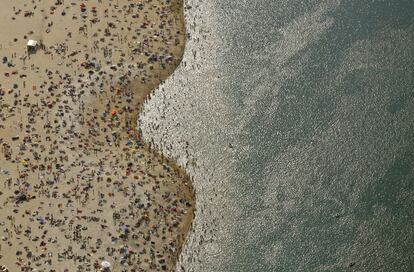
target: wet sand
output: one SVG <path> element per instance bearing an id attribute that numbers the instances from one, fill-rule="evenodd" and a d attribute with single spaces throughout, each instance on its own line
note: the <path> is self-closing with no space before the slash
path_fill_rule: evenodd
<path id="1" fill-rule="evenodd" d="M 111 263 L 110 271 L 172 271 L 194 217 L 195 199 L 189 176 L 175 162 L 164 157 L 142 140 L 136 121 L 142 105 L 155 87 L 172 73 L 181 60 L 185 41 L 182 0 L 113 1 L 93 0 L 82 2 L 64 0 L 20 1 L 4 0 L 0 12 L 0 59 L 0 146 L 0 264 L 13 271 L 102 271 L 102 261 Z M 29 54 L 26 44 L 30 38 L 39 42 L 36 51 Z"/>

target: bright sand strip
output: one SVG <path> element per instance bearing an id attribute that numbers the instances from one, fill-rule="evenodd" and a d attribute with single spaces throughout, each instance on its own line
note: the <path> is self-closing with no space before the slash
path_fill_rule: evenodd
<path id="1" fill-rule="evenodd" d="M 172 161 L 153 151 L 143 142 L 135 126 L 140 106 L 158 84 L 172 73 L 182 57 L 185 38 L 182 0 L 84 0 L 85 10 L 80 7 L 81 1 L 37 0 L 30 1 L 2 0 L 0 12 L 0 120 L 0 256 L 0 264 L 13 271 L 98 271 L 103 261 L 111 263 L 111 271 L 172 271 L 191 225 L 195 202 L 188 175 Z M 41 42 L 37 52 L 28 57 L 26 43 L 30 38 Z"/>

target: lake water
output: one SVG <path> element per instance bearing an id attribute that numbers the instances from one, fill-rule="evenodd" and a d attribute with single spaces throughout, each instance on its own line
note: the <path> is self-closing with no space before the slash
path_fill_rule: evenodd
<path id="1" fill-rule="evenodd" d="M 183 62 L 174 75 L 166 81 L 149 102 L 142 120 L 145 136 L 152 139 L 169 155 L 188 165 L 197 193 L 197 211 L 193 230 L 178 267 L 182 271 L 414 271 L 414 98 L 414 2 L 406 0 L 358 1 L 248 0 L 188 0 L 186 13 L 189 38 Z"/>

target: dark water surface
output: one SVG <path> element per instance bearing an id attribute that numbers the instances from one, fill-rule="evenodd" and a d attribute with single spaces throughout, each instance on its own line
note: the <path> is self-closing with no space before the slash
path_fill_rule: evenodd
<path id="1" fill-rule="evenodd" d="M 193 232 L 180 264 L 188 271 L 414 271 L 414 114 L 414 1 L 313 1 L 239 0 L 201 1 L 189 0 L 188 23 L 190 37 L 183 64 L 155 95 L 148 105 L 144 131 L 170 155 L 179 156 L 182 163 L 188 162 L 197 192 L 198 211 Z"/>

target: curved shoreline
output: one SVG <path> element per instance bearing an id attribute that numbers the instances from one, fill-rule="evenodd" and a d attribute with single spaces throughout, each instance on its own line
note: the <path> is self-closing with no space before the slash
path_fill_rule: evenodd
<path id="1" fill-rule="evenodd" d="M 179 257 L 186 242 L 188 235 L 191 230 L 196 208 L 196 197 L 190 176 L 183 166 L 179 165 L 175 160 L 164 155 L 162 151 L 151 147 L 153 143 L 144 141 L 145 148 L 157 156 L 160 156 L 162 161 L 164 161 L 176 171 L 186 187 L 187 187 L 190 199 L 191 207 L 190 211 L 191 217 L 182 223 L 181 238 L 176 252 L 173 259 L 170 264 L 170 271 L 174 271 Z M 140 94 L 141 97 L 135 107 L 137 109 L 137 113 L 130 122 L 137 125 L 138 132 L 140 139 L 142 137 L 138 120 L 143 112 L 143 108 L 154 92 L 165 80 L 172 76 L 183 60 L 186 39 L 184 38 L 183 43 L 184 41 L 180 55 L 177 57 L 177 61 L 174 68 L 171 68 L 168 75 L 162 76 L 159 83 L 152 87 L 148 87 L 147 91 Z M 186 33 L 184 10 L 184 0 L 179 0 L 181 4 L 177 3 L 177 8 L 180 8 L 180 16 L 182 16 L 182 31 L 185 37 Z M 134 82 L 131 83 L 133 89 Z"/>
<path id="2" fill-rule="evenodd" d="M 186 220 L 183 224 L 181 232 L 182 237 L 178 247 L 178 249 L 170 265 L 169 271 L 175 271 L 176 265 L 186 243 L 189 235 L 192 228 L 196 209 L 196 197 L 195 190 L 191 181 L 191 177 L 184 167 L 178 164 L 174 158 L 170 158 L 157 148 L 153 149 L 150 147 L 155 143 L 147 142 L 147 147 L 151 153 L 152 151 L 159 156 L 175 169 L 183 179 L 185 185 L 188 189 L 191 206 L 191 217 Z M 177 61 L 174 68 L 170 70 L 168 75 L 166 75 L 160 79 L 160 82 L 153 86 L 148 88 L 145 92 L 141 93 L 140 98 L 136 106 L 137 113 L 131 123 L 137 124 L 138 133 L 140 138 L 142 137 L 141 126 L 140 128 L 139 120 L 143 112 L 146 102 L 151 99 L 151 97 L 154 93 L 164 82 L 166 80 L 172 76 L 182 63 L 186 46 L 187 34 L 187 30 L 185 14 L 185 4 L 186 0 L 177 0 L 176 8 L 180 10 L 180 16 L 182 19 L 182 26 L 181 30 L 184 36 L 182 49 L 179 56 L 176 57 Z"/>
<path id="3" fill-rule="evenodd" d="M 190 215 L 190 217 L 180 224 L 180 237 L 175 254 L 172 254 L 173 258 L 170 263 L 169 271 L 174 271 L 179 257 L 186 242 L 188 235 L 191 230 L 194 217 L 194 212 L 196 208 L 196 198 L 190 177 L 186 170 L 173 159 L 166 156 L 159 150 L 153 147 L 151 142 L 146 142 L 142 137 L 140 130 L 140 126 L 138 121 L 142 112 L 146 102 L 150 99 L 155 90 L 167 79 L 172 75 L 182 62 L 185 48 L 186 37 L 186 32 L 184 10 L 184 0 L 176 0 L 182 3 L 172 3 L 179 12 L 182 22 L 178 24 L 182 25 L 181 31 L 184 36 L 182 48 L 179 55 L 174 57 L 176 60 L 174 65 L 165 70 L 166 74 L 162 74 L 159 78 L 159 82 L 155 83 L 142 85 L 138 80 L 132 82 L 124 87 L 141 91 L 134 93 L 135 104 L 132 111 L 128 113 L 131 115 L 125 118 L 130 117 L 129 124 L 137 124 L 135 131 L 138 137 L 144 144 L 144 149 L 151 153 L 173 169 L 177 174 L 188 191 L 186 195 L 189 199 L 191 205 L 188 211 Z"/>

